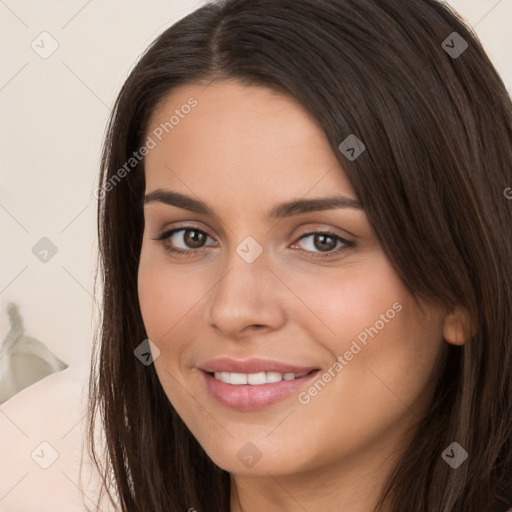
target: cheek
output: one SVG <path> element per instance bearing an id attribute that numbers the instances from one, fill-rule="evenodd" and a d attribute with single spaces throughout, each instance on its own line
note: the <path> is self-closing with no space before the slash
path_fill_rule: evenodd
<path id="1" fill-rule="evenodd" d="M 202 284 L 204 280 L 198 278 L 198 273 L 192 271 L 185 265 L 171 265 L 165 261 L 165 257 L 145 250 L 143 246 L 138 273 L 138 292 L 141 312 L 148 336 L 151 339 L 163 341 L 170 336 L 177 327 L 182 328 L 182 324 L 192 313 L 192 309 L 206 294 L 208 287 Z"/>
<path id="2" fill-rule="evenodd" d="M 434 310 L 425 309 L 425 315 L 419 310 L 417 305 L 410 296 L 404 296 L 402 300 L 402 309 L 390 322 L 375 339 L 369 342 L 371 359 L 369 364 L 376 377 L 382 379 L 382 385 L 389 385 L 398 397 L 402 398 L 405 403 L 411 404 L 428 384 L 439 352 L 443 348 L 442 327 L 442 316 Z"/>
<path id="3" fill-rule="evenodd" d="M 333 268 L 320 267 L 309 273 L 293 268 L 281 269 L 280 275 L 289 287 L 288 298 L 283 301 L 292 321 L 301 326 L 303 330 L 309 333 L 317 343 L 324 345 L 334 356 L 343 353 L 350 348 L 351 342 L 359 336 L 362 341 L 371 336 L 364 330 L 372 328 L 376 323 L 379 331 L 383 330 L 401 314 L 397 311 L 409 294 L 388 262 L 379 252 L 364 260 L 346 264 L 337 269 Z"/>
<path id="4" fill-rule="evenodd" d="M 333 278 L 332 273 L 319 274 L 312 279 L 301 276 L 295 282 L 300 296 L 307 306 L 307 310 L 302 306 L 296 310 L 295 320 L 315 341 L 329 352 L 333 363 L 342 356 L 341 365 L 331 371 L 336 376 L 329 385 L 331 392 L 325 393 L 316 403 L 321 407 L 328 407 L 328 401 L 342 395 L 348 410 L 358 410 L 360 414 L 365 414 L 366 409 L 359 410 L 361 404 L 368 403 L 372 396 L 381 396 L 380 404 L 404 406 L 401 402 L 413 404 L 423 392 L 428 384 L 437 356 L 442 345 L 442 317 L 439 311 L 424 304 L 424 313 L 419 309 L 410 292 L 403 284 L 386 258 L 378 256 L 366 265 L 354 265 L 345 269 Z"/>
<path id="5" fill-rule="evenodd" d="M 165 255 L 160 255 L 150 251 L 146 251 L 142 248 L 138 276 L 138 290 L 141 313 L 148 338 L 159 347 L 160 355 L 153 363 L 161 384 L 170 401 L 185 422 L 190 426 L 195 424 L 197 418 L 202 418 L 203 412 L 184 390 L 185 383 L 182 376 L 184 356 L 190 344 L 190 339 L 195 337 L 193 333 L 197 328 L 197 320 L 193 319 L 200 300 L 207 293 L 208 287 L 200 285 L 204 280 L 200 279 L 197 273 L 190 272 L 185 265 L 172 265 L 165 261 Z"/>
<path id="6" fill-rule="evenodd" d="M 332 409 L 332 404 L 337 404 L 330 419 L 334 422 L 344 422 L 347 417 L 358 418 L 353 433 L 354 437 L 361 426 L 368 430 L 368 435 L 377 435 L 380 430 L 388 428 L 404 414 L 414 412 L 419 416 L 431 397 L 432 385 L 431 379 L 437 357 L 442 346 L 442 321 L 438 314 L 428 311 L 423 315 L 408 292 L 388 282 L 387 293 L 368 292 L 362 303 L 363 314 L 358 308 L 348 307 L 344 313 L 339 315 L 336 326 L 340 334 L 336 339 L 330 338 L 326 343 L 333 356 L 340 364 L 334 372 L 335 376 L 324 391 L 319 392 L 312 407 L 318 414 Z"/>

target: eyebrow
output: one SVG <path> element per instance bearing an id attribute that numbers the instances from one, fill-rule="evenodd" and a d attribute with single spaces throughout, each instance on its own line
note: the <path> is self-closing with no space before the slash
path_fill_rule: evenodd
<path id="1" fill-rule="evenodd" d="M 362 204 L 357 200 L 343 196 L 333 196 L 329 197 L 293 200 L 275 206 L 267 212 L 267 216 L 271 219 L 281 219 L 287 217 L 311 212 L 342 208 L 351 208 L 360 210 L 364 210 Z M 177 192 L 161 189 L 157 189 L 144 196 L 144 205 L 157 202 L 189 210 L 198 213 L 217 217 L 214 211 L 209 205 L 202 201 Z"/>

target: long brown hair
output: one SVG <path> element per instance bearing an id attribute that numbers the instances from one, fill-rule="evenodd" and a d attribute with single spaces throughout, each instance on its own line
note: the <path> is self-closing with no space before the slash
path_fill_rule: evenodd
<path id="1" fill-rule="evenodd" d="M 402 279 L 414 294 L 453 308 L 460 305 L 469 312 L 475 324 L 473 335 L 463 347 L 444 343 L 434 399 L 405 454 L 390 477 L 383 496 L 397 512 L 503 512 L 512 505 L 512 269 L 512 105 L 504 85 L 473 32 L 449 7 L 435 0 L 227 0 L 206 4 L 162 33 L 146 51 L 128 77 L 116 101 L 107 130 L 102 157 L 98 211 L 100 270 L 103 297 L 101 326 L 95 340 L 90 381 L 88 448 L 104 480 L 104 488 L 122 512 L 177 512 L 194 508 L 198 511 L 228 512 L 231 476 L 211 461 L 168 401 L 152 365 L 144 366 L 134 355 L 135 348 L 147 338 L 138 302 L 137 275 L 143 230 L 144 158 L 125 166 L 144 143 L 148 120 L 157 103 L 178 85 L 230 78 L 247 85 L 265 85 L 294 97 L 318 119 L 359 198 L 382 247 Z M 346 160 L 337 146 L 352 133 L 365 143 L 366 151 L 354 161 Z M 467 461 L 454 470 L 440 456 L 453 441 L 458 443 L 470 454 Z M 98 419 L 105 439 L 105 452 L 99 450 L 93 434 Z"/>

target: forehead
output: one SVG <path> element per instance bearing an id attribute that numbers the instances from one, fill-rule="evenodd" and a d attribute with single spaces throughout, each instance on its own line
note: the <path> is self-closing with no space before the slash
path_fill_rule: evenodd
<path id="1" fill-rule="evenodd" d="M 230 190 L 262 198 L 274 192 L 289 196 L 306 195 L 310 189 L 314 195 L 330 193 L 334 188 L 348 196 L 355 197 L 355 193 L 345 175 L 338 160 L 317 120 L 293 98 L 265 87 L 243 85 L 233 81 L 223 81 L 210 84 L 188 84 L 172 90 L 153 110 L 145 135 L 152 137 L 156 145 L 145 158 L 146 190 L 164 187 L 184 190 L 188 187 L 201 196 L 200 190 L 215 191 Z"/>

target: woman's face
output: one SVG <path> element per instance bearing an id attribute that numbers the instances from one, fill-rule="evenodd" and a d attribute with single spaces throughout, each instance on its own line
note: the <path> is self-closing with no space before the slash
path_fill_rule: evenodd
<path id="1" fill-rule="evenodd" d="M 207 86 L 187 85 L 174 90 L 154 111 L 146 134 L 153 140 L 145 161 L 146 183 L 145 226 L 138 278 L 141 309 L 148 336 L 160 352 L 154 364 L 166 396 L 215 464 L 235 474 L 285 475 L 338 468 L 369 465 L 405 442 L 405 430 L 418 418 L 431 396 L 435 360 L 442 346 L 445 312 L 423 302 L 421 311 L 382 250 L 353 189 L 318 123 L 294 100 L 261 87 L 245 87 L 229 80 Z M 341 200 L 325 208 L 308 201 L 335 197 Z M 178 231 L 161 240 L 155 240 L 172 229 Z M 350 134 L 340 132 L 340 143 Z"/>

